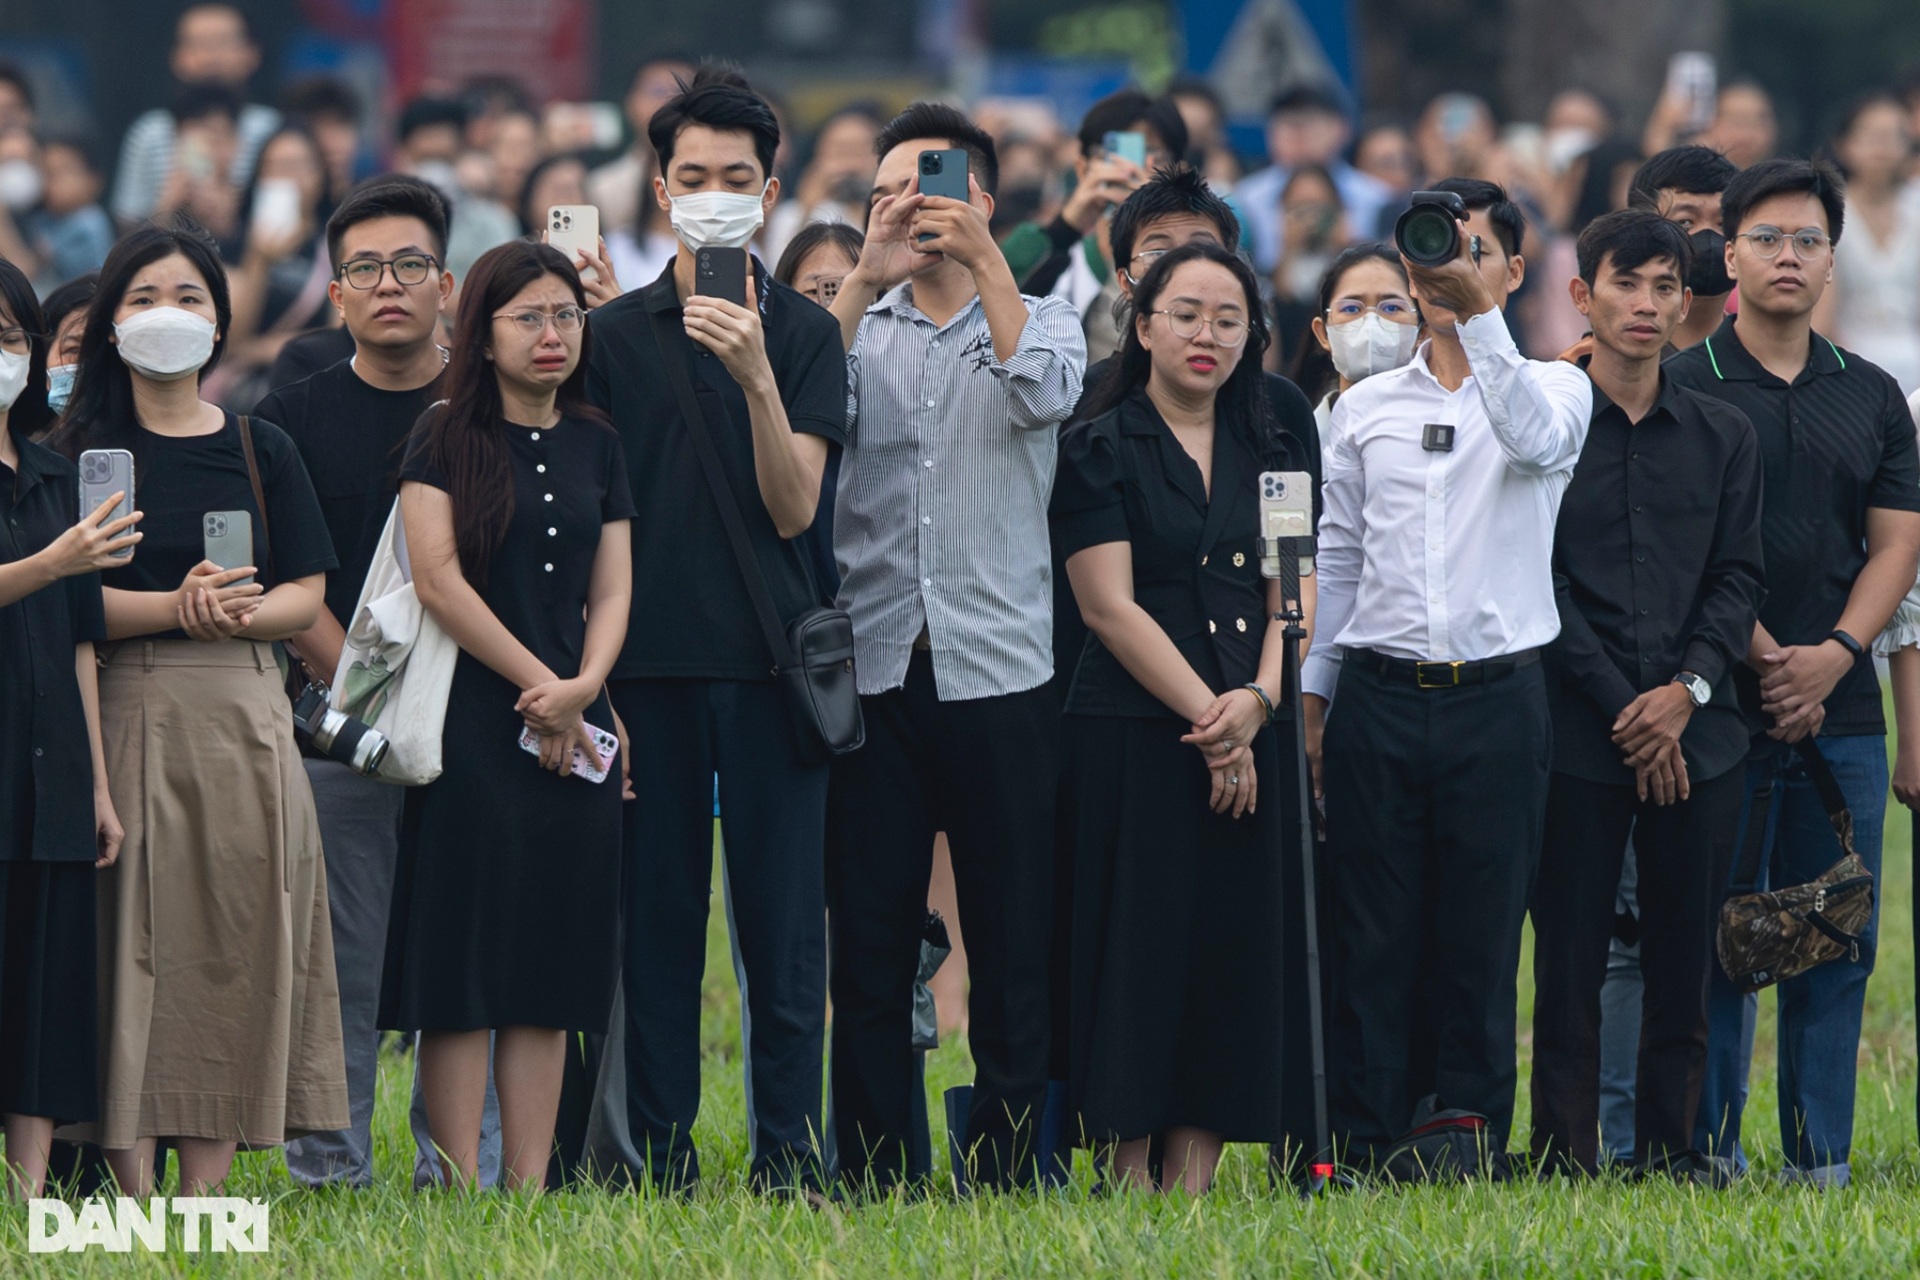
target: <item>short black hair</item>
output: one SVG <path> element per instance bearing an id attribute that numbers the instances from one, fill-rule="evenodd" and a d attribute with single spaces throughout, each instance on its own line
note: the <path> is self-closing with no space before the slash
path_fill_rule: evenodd
<path id="1" fill-rule="evenodd" d="M 1335 90 L 1321 85 L 1305 85 L 1281 92 L 1270 103 L 1268 117 L 1286 113 L 1303 112 L 1330 113 L 1344 118 L 1348 117 L 1348 104 Z"/>
<path id="2" fill-rule="evenodd" d="M 0 82 L 12 85 L 30 111 L 36 109 L 36 100 L 32 86 L 23 69 L 17 64 L 11 61 L 0 61 Z"/>
<path id="3" fill-rule="evenodd" d="M 1189 139 L 1184 120 L 1171 97 L 1154 98 L 1136 89 L 1125 89 L 1097 101 L 1087 111 L 1077 132 L 1082 155 L 1090 158 L 1103 149 L 1105 136 L 1108 132 L 1128 132 L 1138 125 L 1150 129 L 1156 134 L 1170 156 L 1177 158 L 1187 153 Z"/>
<path id="4" fill-rule="evenodd" d="M 997 188 L 999 170 L 996 145 L 993 138 L 958 109 L 943 103 L 920 101 L 911 104 L 883 127 L 875 142 L 876 157 L 883 158 L 901 144 L 918 139 L 925 140 L 944 139 L 952 146 L 968 153 L 970 172 L 982 191 L 991 195 Z"/>
<path id="5" fill-rule="evenodd" d="M 62 284 L 48 293 L 42 305 L 49 343 L 56 337 L 60 326 L 70 315 L 89 306 L 98 289 L 99 273 L 96 269 Z"/>
<path id="6" fill-rule="evenodd" d="M 1743 221 L 1756 206 L 1774 197 L 1784 195 L 1811 195 L 1819 201 L 1825 213 L 1829 240 L 1836 245 L 1841 236 L 1844 217 L 1844 180 L 1832 166 L 1822 161 L 1782 157 L 1759 162 L 1734 176 L 1721 196 L 1723 230 L 1730 241 L 1740 234 Z"/>
<path id="7" fill-rule="evenodd" d="M 1723 193 L 1739 169 L 1720 152 L 1704 145 L 1688 144 L 1663 150 L 1645 161 L 1635 173 L 1630 185 L 1628 203 L 1630 208 L 1658 210 L 1662 190 L 1704 195 Z"/>
<path id="8" fill-rule="evenodd" d="M 1525 216 L 1503 187 L 1490 181 L 1460 177 L 1448 177 L 1432 185 L 1432 190 L 1449 192 L 1460 196 L 1468 212 L 1486 210 L 1494 228 L 1496 237 L 1508 257 L 1518 256 L 1526 228 Z"/>
<path id="9" fill-rule="evenodd" d="M 237 125 L 242 106 L 240 96 L 229 86 L 210 83 L 191 84 L 181 89 L 170 106 L 170 113 L 176 125 L 206 119 L 219 114 Z"/>
<path id="10" fill-rule="evenodd" d="M 1614 270 L 1631 271 L 1658 259 L 1673 259 L 1677 276 L 1684 282 L 1692 264 L 1692 246 L 1685 231 L 1676 223 L 1647 208 L 1634 208 L 1604 213 L 1590 222 L 1577 238 L 1576 251 L 1579 277 L 1590 287 L 1595 284 L 1602 265 L 1610 259 Z"/>
<path id="11" fill-rule="evenodd" d="M 435 186 L 421 179 L 407 175 L 389 174 L 367 179 L 353 187 L 327 221 L 326 236 L 330 260 L 336 272 L 341 265 L 344 234 L 353 226 L 379 218 L 392 216 L 416 218 L 426 226 L 433 242 L 432 246 L 444 269 L 451 213 L 447 200 Z"/>
<path id="12" fill-rule="evenodd" d="M 414 133 L 430 128 L 448 126 L 464 132 L 468 119 L 467 110 L 461 102 L 452 99 L 430 96 L 421 96 L 408 101 L 403 107 L 396 122 L 395 135 L 398 142 L 404 145 Z"/>
<path id="13" fill-rule="evenodd" d="M 284 114 L 299 121 L 310 122 L 315 120 L 332 119 L 358 124 L 363 115 L 364 105 L 359 94 L 343 81 L 330 76 L 317 75 L 301 79 L 290 85 L 282 95 L 281 104 Z"/>
<path id="14" fill-rule="evenodd" d="M 864 236 L 859 228 L 840 221 L 815 221 L 807 224 L 788 241 L 774 270 L 774 277 L 780 284 L 792 286 L 803 261 L 817 249 L 827 246 L 838 248 L 853 262 L 857 262 L 864 246 Z"/>
<path id="15" fill-rule="evenodd" d="M 1232 208 L 1209 188 L 1201 174 L 1189 165 L 1178 164 L 1170 168 L 1161 168 L 1116 208 L 1110 226 L 1110 239 L 1115 265 L 1123 270 L 1133 257 L 1133 246 L 1146 226 L 1161 218 L 1183 215 L 1199 216 L 1213 221 L 1219 231 L 1221 244 L 1231 252 L 1239 246 L 1240 223 Z"/>
<path id="16" fill-rule="evenodd" d="M 661 106 L 648 124 L 648 138 L 657 155 L 659 175 L 668 174 L 678 134 L 691 125 L 702 125 L 715 130 L 748 133 L 764 177 L 771 177 L 781 135 L 778 120 L 770 103 L 730 64 L 703 62 L 690 80 L 678 79 L 682 91 Z"/>

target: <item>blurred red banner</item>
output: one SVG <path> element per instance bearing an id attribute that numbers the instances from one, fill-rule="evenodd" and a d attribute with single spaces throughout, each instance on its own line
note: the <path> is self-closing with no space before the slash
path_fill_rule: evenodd
<path id="1" fill-rule="evenodd" d="M 425 92 L 452 93 L 474 75 L 494 74 L 512 76 L 539 102 L 592 98 L 596 85 L 592 40 L 597 25 L 595 0 L 389 0 L 385 22 L 392 89 L 398 102 Z"/>

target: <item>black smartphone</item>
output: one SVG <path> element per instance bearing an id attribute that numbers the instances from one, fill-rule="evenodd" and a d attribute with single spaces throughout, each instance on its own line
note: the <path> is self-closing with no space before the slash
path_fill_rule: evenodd
<path id="1" fill-rule="evenodd" d="M 962 149 L 923 150 L 918 157 L 918 190 L 921 195 L 945 197 L 967 202 L 969 198 L 968 167 L 968 154 Z M 933 237 L 923 234 L 917 238 L 923 242 Z"/>
<path id="2" fill-rule="evenodd" d="M 745 248 L 729 248 L 709 247 L 696 251 L 694 292 L 699 295 L 723 299 L 742 307 L 747 306 L 746 285 L 749 255 Z"/>

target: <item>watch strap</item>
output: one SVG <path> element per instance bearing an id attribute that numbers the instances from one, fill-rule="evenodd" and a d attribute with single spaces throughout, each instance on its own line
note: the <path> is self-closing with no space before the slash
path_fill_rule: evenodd
<path id="1" fill-rule="evenodd" d="M 1864 647 L 1859 640 L 1843 630 L 1835 629 L 1825 638 L 1834 640 L 1841 644 L 1856 660 L 1864 655 Z"/>

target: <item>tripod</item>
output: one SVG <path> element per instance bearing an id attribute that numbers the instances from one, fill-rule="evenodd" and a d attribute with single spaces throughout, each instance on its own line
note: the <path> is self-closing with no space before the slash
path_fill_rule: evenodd
<path id="1" fill-rule="evenodd" d="M 1262 535 L 1260 542 L 1263 572 L 1281 583 L 1282 608 L 1272 619 L 1284 627 L 1285 655 L 1279 706 L 1292 709 L 1292 754 L 1298 798 L 1298 828 L 1275 833 L 1276 856 L 1285 859 L 1290 839 L 1300 870 L 1314 1116 L 1314 1148 L 1301 1171 L 1286 1171 L 1305 1198 L 1322 1193 L 1335 1179 L 1327 1104 L 1324 1027 L 1311 784 L 1306 754 L 1304 701 L 1301 686 L 1301 647 L 1307 636 L 1301 593 L 1301 559 L 1315 552 L 1316 540 L 1311 536 L 1275 537 Z M 1277 563 L 1277 575 L 1268 570 Z"/>

